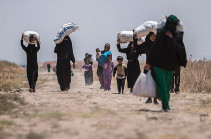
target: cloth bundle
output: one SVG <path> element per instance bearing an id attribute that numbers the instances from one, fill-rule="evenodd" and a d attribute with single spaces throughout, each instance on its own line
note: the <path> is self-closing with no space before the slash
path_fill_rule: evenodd
<path id="1" fill-rule="evenodd" d="M 158 22 L 157 29 L 160 29 L 165 26 L 167 18 L 169 18 L 167 16 L 163 16 L 163 18 Z M 184 32 L 184 27 L 182 26 L 184 26 L 182 22 L 180 20 L 179 23 L 177 26 L 177 31 L 180 32 Z"/>
<path id="2" fill-rule="evenodd" d="M 32 36 L 33 34 L 34 38 L 37 38 L 40 43 L 40 37 L 38 33 L 34 31 L 25 31 L 23 34 L 23 39 L 26 43 L 31 44 L 37 44 L 37 43 L 34 39 L 34 42 L 33 43 L 29 42 L 29 38 L 31 34 Z"/>
<path id="3" fill-rule="evenodd" d="M 79 30 L 79 26 L 77 24 L 70 22 L 72 23 L 65 24 L 62 26 L 61 27 L 56 36 L 54 39 L 54 42 L 57 44 L 61 43 L 63 40 L 65 36 L 69 35 L 73 32 L 75 32 L 78 28 Z"/>
<path id="4" fill-rule="evenodd" d="M 134 31 L 135 34 L 137 34 L 137 38 L 140 38 L 146 36 L 151 32 L 154 32 L 156 35 L 157 29 L 157 27 L 158 23 L 154 21 L 148 21 L 146 22 L 145 22 L 141 25 L 137 27 Z"/>
<path id="5" fill-rule="evenodd" d="M 126 43 L 134 41 L 133 40 L 133 31 L 120 31 L 122 32 L 118 33 L 117 38 L 118 39 L 120 40 L 120 43 Z M 137 44 L 138 42 L 138 45 L 142 44 L 145 40 L 145 37 L 141 37 L 140 39 L 139 37 Z"/>

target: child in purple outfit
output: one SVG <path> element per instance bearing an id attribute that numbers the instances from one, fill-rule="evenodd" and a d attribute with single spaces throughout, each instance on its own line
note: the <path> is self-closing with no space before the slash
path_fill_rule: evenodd
<path id="1" fill-rule="evenodd" d="M 93 84 L 92 77 L 93 76 L 92 71 L 93 73 L 92 69 L 92 65 L 90 64 L 88 59 L 86 59 L 85 62 L 86 64 L 82 67 L 82 71 L 83 69 L 84 71 L 85 85 L 92 85 Z"/>
<path id="2" fill-rule="evenodd" d="M 110 91 L 111 87 L 112 74 L 113 72 L 114 67 L 114 63 L 112 61 L 112 55 L 110 54 L 108 54 L 106 62 L 104 64 L 103 69 L 103 73 L 104 87 L 105 92 L 106 91 Z"/>

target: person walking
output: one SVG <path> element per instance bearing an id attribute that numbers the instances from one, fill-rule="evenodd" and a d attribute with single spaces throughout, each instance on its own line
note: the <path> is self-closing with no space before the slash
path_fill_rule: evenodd
<path id="1" fill-rule="evenodd" d="M 180 74 L 181 68 L 179 65 L 179 67 L 175 69 L 173 75 L 171 85 L 171 91 L 169 92 L 173 93 L 176 93 L 177 95 L 180 91 Z"/>
<path id="2" fill-rule="evenodd" d="M 129 89 L 130 87 L 130 91 L 132 94 L 132 90 L 135 83 L 141 71 L 140 68 L 139 59 L 138 61 L 139 54 L 137 50 L 135 49 L 134 44 L 133 42 L 130 42 L 127 48 L 121 48 L 120 44 L 120 40 L 118 38 L 117 43 L 117 47 L 119 52 L 122 53 L 126 53 L 127 59 L 128 60 L 127 67 L 127 84 Z"/>
<path id="3" fill-rule="evenodd" d="M 47 67 L 49 74 L 50 72 L 51 66 L 48 62 Z"/>
<path id="4" fill-rule="evenodd" d="M 73 64 L 73 68 L 75 69 L 75 59 L 72 47 L 72 43 L 70 38 L 69 36 L 65 36 L 63 41 L 61 43 L 57 44 L 54 51 L 57 55 L 57 60 L 56 71 L 58 82 L 60 86 L 61 91 L 68 91 L 70 89 L 71 77 L 71 67 L 70 60 L 71 60 Z"/>
<path id="5" fill-rule="evenodd" d="M 180 66 L 184 66 L 185 67 L 187 63 L 187 59 L 185 47 L 181 35 L 176 29 L 177 24 L 178 26 L 179 20 L 176 16 L 172 15 L 170 15 L 167 19 L 165 26 L 160 30 L 157 31 L 157 34 L 156 39 L 150 51 L 149 64 L 150 64 L 149 69 L 152 65 L 153 66 L 155 71 L 156 77 L 156 83 L 158 94 L 162 102 L 162 108 L 164 112 L 168 112 L 170 109 L 169 102 L 170 98 L 171 80 L 172 82 L 173 71 Z"/>
<path id="6" fill-rule="evenodd" d="M 123 65 L 123 58 L 122 56 L 118 56 L 117 59 L 118 64 L 115 66 L 113 73 L 113 77 L 115 77 L 116 72 L 117 74 L 117 78 L 116 76 L 117 84 L 118 91 L 119 95 L 121 93 L 123 94 L 124 92 L 125 80 L 127 76 L 127 69 L 125 65 L 124 63 Z"/>
<path id="7" fill-rule="evenodd" d="M 139 53 L 140 55 L 145 54 L 146 54 L 146 66 L 145 64 L 144 69 L 148 69 L 149 61 L 150 54 L 150 50 L 152 46 L 154 41 L 155 41 L 156 37 L 155 33 L 151 32 L 146 36 L 145 42 L 140 45 L 137 44 L 138 38 L 137 40 L 137 36 L 138 35 L 134 34 L 134 43 L 135 47 Z M 153 67 L 151 67 L 151 73 L 154 80 L 156 81 L 155 72 Z M 150 98 L 148 98 L 146 102 L 147 103 L 152 103 L 152 99 Z M 157 104 L 155 105 L 159 104 L 156 98 L 154 98 L 154 104 Z"/>
<path id="8" fill-rule="evenodd" d="M 36 83 L 38 78 L 38 68 L 37 57 L 37 53 L 40 49 L 40 43 L 37 38 L 38 37 L 34 37 L 34 35 L 30 35 L 29 38 L 29 42 L 30 42 L 27 47 L 24 45 L 23 40 L 23 35 L 22 33 L 21 43 L 22 49 L 26 52 L 27 58 L 27 77 L 30 89 L 29 88 L 29 92 L 35 92 Z M 36 45 L 34 43 L 35 42 L 37 42 L 37 48 Z"/>
<path id="9" fill-rule="evenodd" d="M 92 81 L 93 77 L 93 76 L 92 72 L 93 74 L 92 66 L 87 58 L 85 62 L 87 63 L 84 65 L 83 64 L 82 70 L 84 70 L 85 85 L 92 85 L 93 83 L 93 79 Z"/>
<path id="10" fill-rule="evenodd" d="M 108 54 L 106 62 L 104 64 L 103 69 L 103 73 L 104 87 L 105 92 L 106 91 L 110 91 L 111 87 L 112 74 L 113 72 L 114 67 L 114 63 L 112 61 L 112 55 L 110 54 Z"/>
<path id="11" fill-rule="evenodd" d="M 103 84 L 103 67 L 98 64 L 97 70 L 97 74 L 100 84 L 100 89 L 104 89 Z M 98 48 L 96 48 L 96 61 L 98 62 L 99 59 L 101 55 L 100 49 Z"/>

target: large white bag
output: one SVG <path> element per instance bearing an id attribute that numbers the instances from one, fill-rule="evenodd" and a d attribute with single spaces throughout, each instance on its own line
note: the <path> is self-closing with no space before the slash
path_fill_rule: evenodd
<path id="1" fill-rule="evenodd" d="M 150 70 L 146 73 L 148 74 L 143 73 L 143 72 L 141 73 L 136 81 L 136 82 L 133 88 L 133 94 L 137 96 L 145 97 L 149 97 L 154 98 L 156 97 L 156 84 L 154 80 L 151 75 L 151 70 Z"/>
<path id="2" fill-rule="evenodd" d="M 78 28 L 79 30 L 79 26 L 78 25 L 71 22 L 72 23 L 65 24 L 62 26 L 61 27 L 56 36 L 54 39 L 54 42 L 57 44 L 61 43 L 63 40 L 65 36 L 69 35 L 73 32 L 75 32 Z"/>
<path id="3" fill-rule="evenodd" d="M 140 38 L 146 36 L 151 32 L 154 32 L 156 35 L 157 31 L 157 27 L 158 23 L 154 21 L 148 21 L 139 26 L 134 30 L 134 33 L 137 34 L 137 38 Z"/>
<path id="4" fill-rule="evenodd" d="M 126 43 L 134 41 L 133 40 L 133 31 L 121 31 L 119 34 L 118 32 L 117 39 L 121 40 L 120 41 L 120 43 Z M 138 45 L 142 44 L 145 40 L 145 37 L 140 37 L 142 38 L 139 38 L 137 43 Z"/>
<path id="5" fill-rule="evenodd" d="M 37 43 L 35 40 L 34 43 L 29 42 L 29 36 L 32 35 L 33 35 L 35 39 L 36 36 L 38 40 L 40 43 L 40 37 L 38 33 L 34 31 L 25 31 L 23 34 L 23 39 L 26 43 L 33 44 L 37 44 Z"/>
<path id="6" fill-rule="evenodd" d="M 167 18 L 169 17 L 167 16 L 163 16 L 163 18 L 158 22 L 157 29 L 160 29 L 165 26 Z M 177 31 L 180 32 L 184 32 L 184 30 L 183 26 L 184 26 L 182 22 L 180 20 L 179 23 L 177 26 Z"/>
<path id="7" fill-rule="evenodd" d="M 121 31 L 119 34 L 118 32 L 117 39 L 121 40 L 120 41 L 120 43 L 126 43 L 134 41 L 133 40 L 133 31 Z"/>

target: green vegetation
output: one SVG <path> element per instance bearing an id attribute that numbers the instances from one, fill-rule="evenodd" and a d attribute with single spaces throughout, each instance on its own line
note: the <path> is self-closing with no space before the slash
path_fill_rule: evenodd
<path id="1" fill-rule="evenodd" d="M 0 94 L 0 115 L 2 114 L 6 114 L 8 113 L 13 109 L 18 107 L 18 105 L 25 105 L 24 99 L 22 97 L 21 98 L 19 94 L 11 93 L 7 93 L 5 94 Z"/>
<path id="2" fill-rule="evenodd" d="M 43 135 L 32 132 L 30 132 L 30 133 L 26 135 L 26 139 L 44 139 L 44 136 Z"/>
<path id="3" fill-rule="evenodd" d="M 5 128 L 11 127 L 12 126 L 16 124 L 12 121 L 4 120 L 0 120 L 0 130 L 4 129 Z"/>

